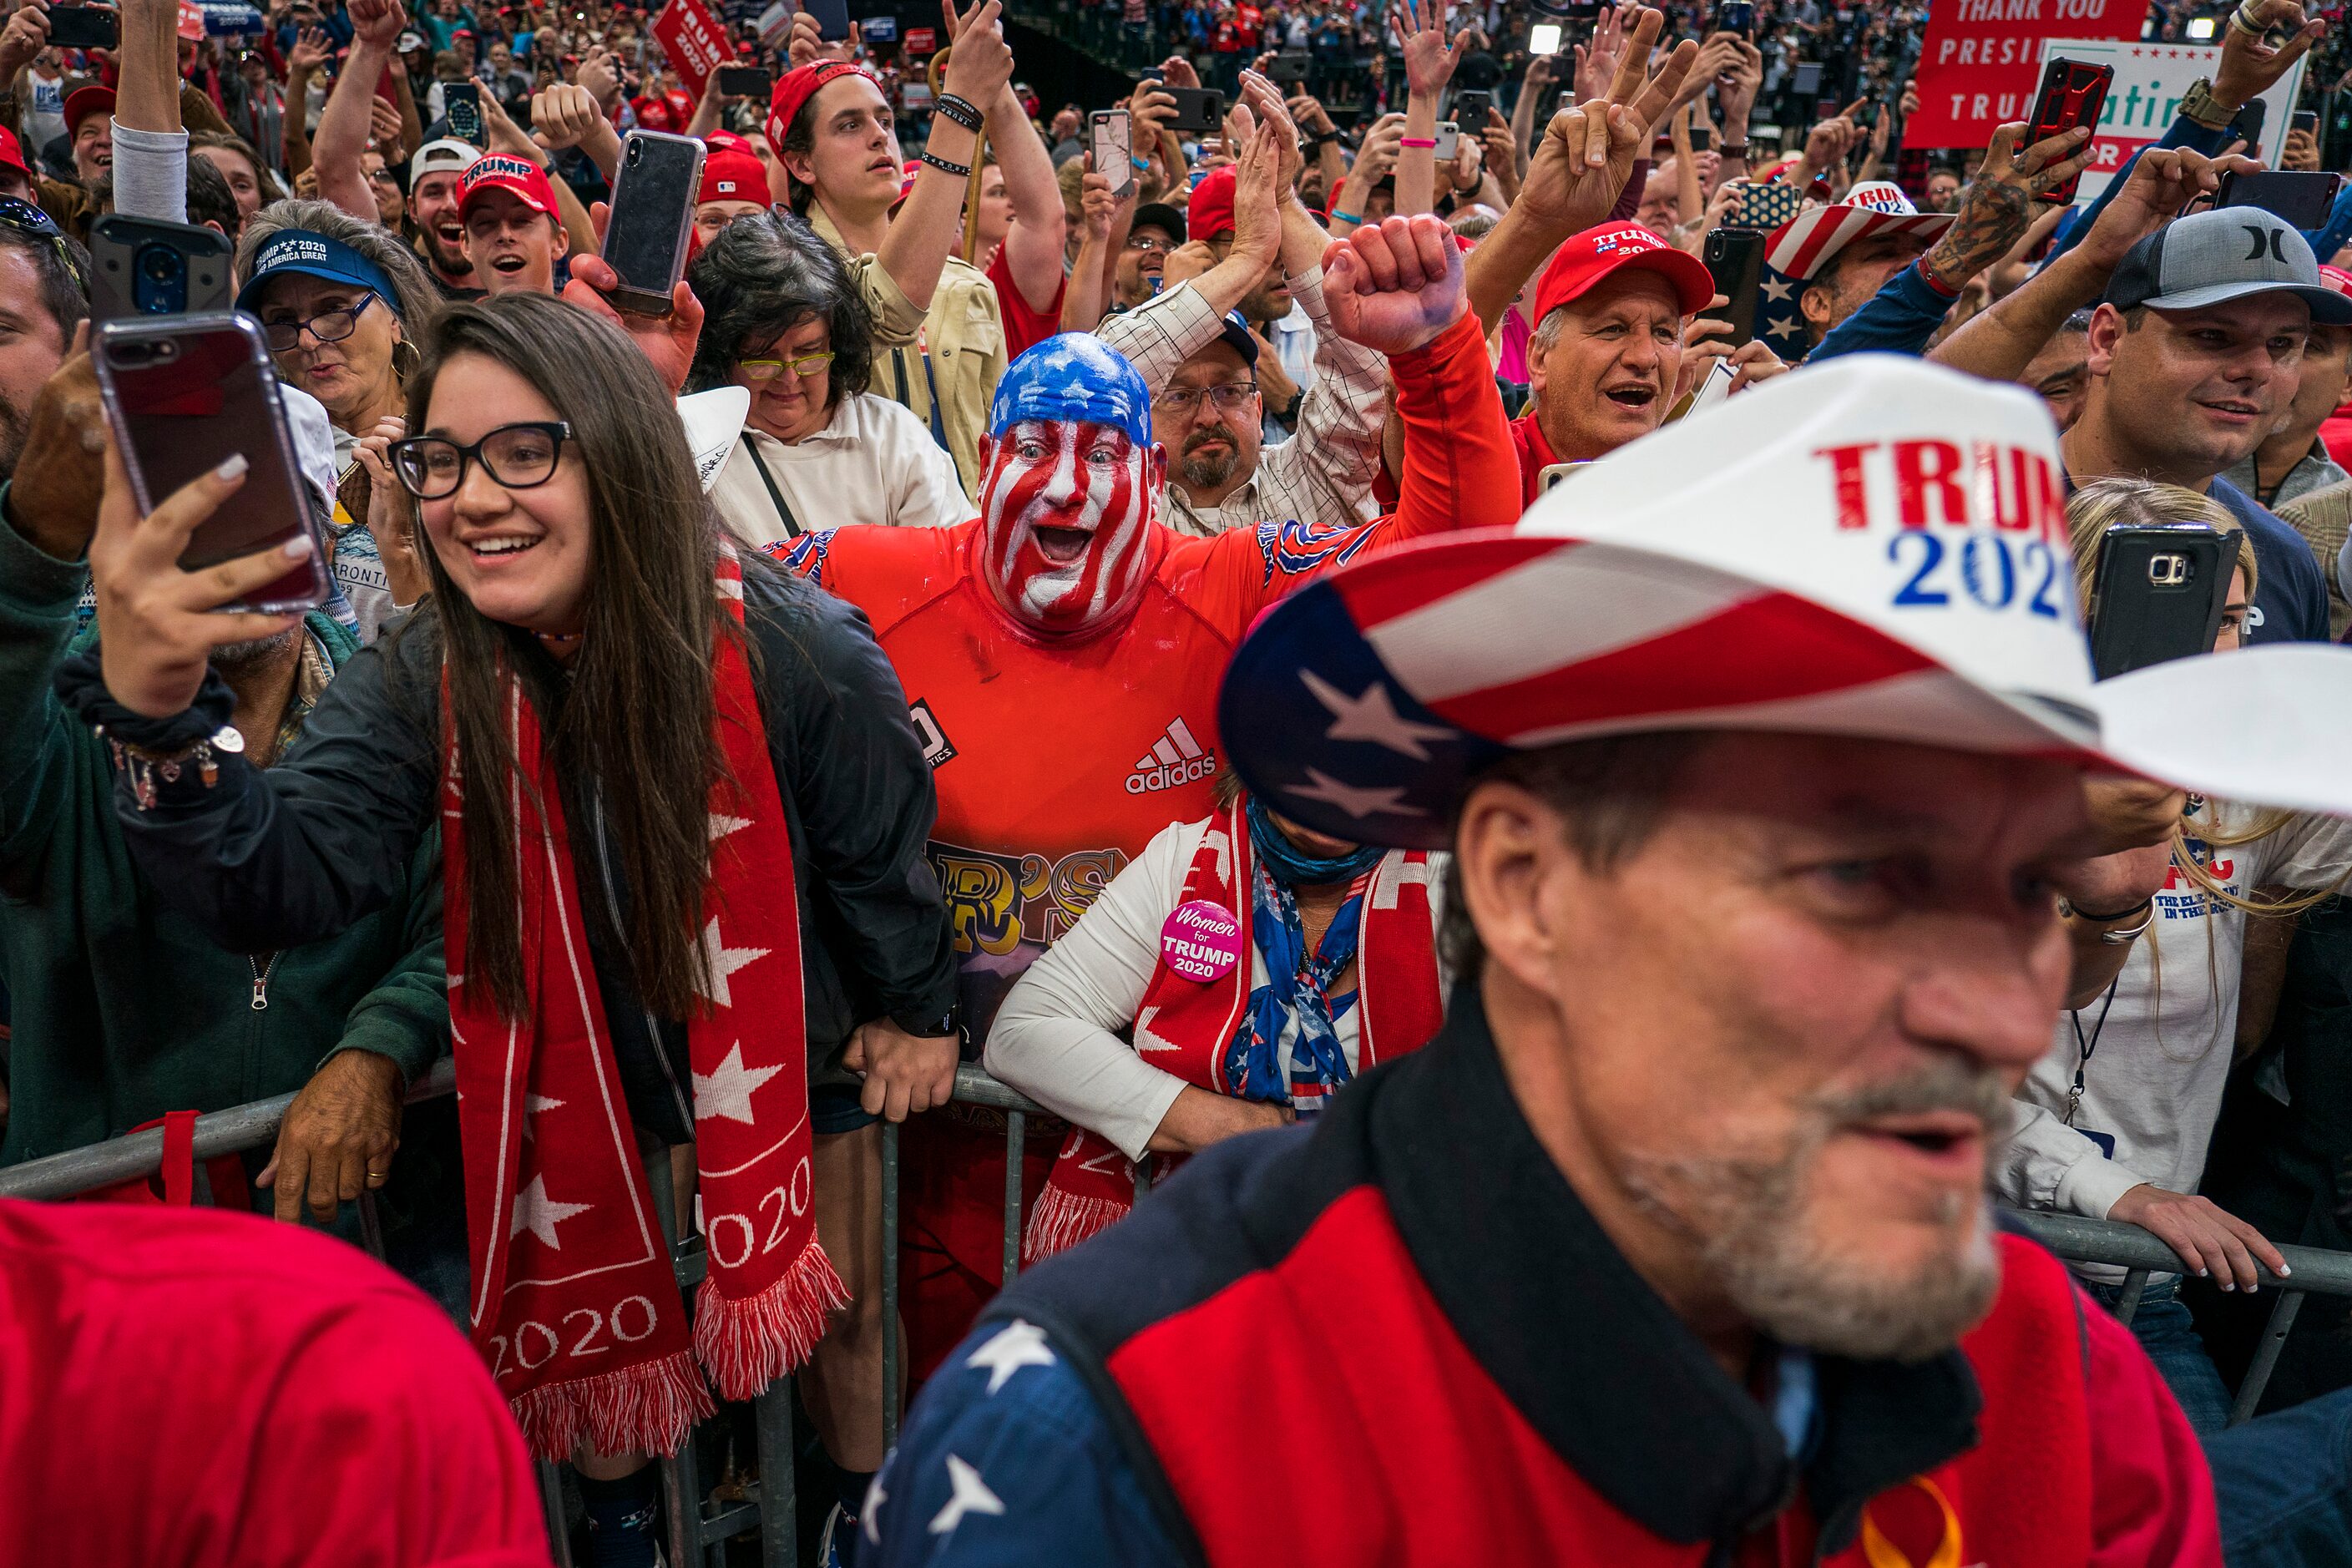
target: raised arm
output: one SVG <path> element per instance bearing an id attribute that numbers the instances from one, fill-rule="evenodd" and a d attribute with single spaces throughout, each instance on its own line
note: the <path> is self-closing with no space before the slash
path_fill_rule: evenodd
<path id="1" fill-rule="evenodd" d="M 393 58 L 393 47 L 407 18 L 400 0 L 351 0 L 348 12 L 355 32 L 344 69 L 328 98 L 312 151 L 320 196 L 352 216 L 371 223 L 377 221 L 378 209 L 362 165 L 370 133 L 375 86 Z M 289 104 L 289 119 L 300 113 L 299 106 Z"/>
<path id="2" fill-rule="evenodd" d="M 1391 26 L 1397 31 L 1402 50 L 1408 86 L 1407 108 L 1396 168 L 1395 213 L 1407 216 L 1434 211 L 1436 187 L 1434 141 L 1438 100 L 1451 77 L 1471 27 L 1465 27 L 1449 41 L 1445 29 L 1448 7 L 1444 0 L 1402 0 L 1391 12 Z"/>
<path id="3" fill-rule="evenodd" d="M 187 138 L 182 121 L 177 67 L 177 0 L 125 0 L 120 9 L 119 88 L 113 116 L 115 209 L 128 216 L 173 222 L 186 222 Z"/>
<path id="4" fill-rule="evenodd" d="M 1051 156 L 1007 79 L 987 109 L 987 134 L 1005 181 L 1006 195 L 1013 207 L 1013 223 L 1003 243 L 1008 270 L 1032 310 L 1046 310 L 1063 287 L 1067 220 Z"/>
<path id="5" fill-rule="evenodd" d="M 1532 159 L 1518 198 L 1471 256 L 1465 273 L 1467 299 L 1486 331 L 1495 331 L 1510 303 L 1564 239 L 1607 218 L 1652 133 L 1695 61 L 1698 46 L 1686 39 L 1677 46 L 1654 75 L 1644 67 L 1664 21 L 1659 11 L 1643 7 L 1634 22 L 1633 37 L 1606 96 L 1556 113 Z"/>
<path id="6" fill-rule="evenodd" d="M 2118 181 L 2078 245 L 2047 263 L 2024 284 L 1962 326 L 1927 356 L 1931 362 L 1991 380 L 2014 381 L 2071 313 L 2100 298 L 2114 268 L 2137 240 L 2168 221 L 2189 199 L 2217 190 L 2221 174 L 2234 169 L 2252 171 L 2256 165 L 2242 155 L 2214 160 L 2187 147 L 2143 151 L 2126 178 Z"/>
<path id="7" fill-rule="evenodd" d="M 928 309 L 948 257 L 960 237 L 966 181 L 927 163 L 919 169 L 913 189 L 889 225 L 877 258 L 891 279 L 918 310 Z M 1007 88 L 1013 58 L 1003 36 L 1002 0 L 982 0 L 959 19 L 952 0 L 941 0 L 942 11 L 954 44 L 943 86 L 946 92 L 984 109 Z M 976 136 L 943 113 L 933 114 L 927 152 L 950 163 L 968 167 L 975 154 Z"/>

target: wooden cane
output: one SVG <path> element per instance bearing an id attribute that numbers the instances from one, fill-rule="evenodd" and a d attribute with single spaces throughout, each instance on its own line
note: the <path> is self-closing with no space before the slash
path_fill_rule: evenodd
<path id="1" fill-rule="evenodd" d="M 967 181 L 961 256 L 969 264 L 976 264 L 978 208 L 987 142 L 985 121 L 976 135 Z M 951 44 L 935 53 L 929 67 L 928 79 L 936 101 L 944 91 L 945 72 L 952 49 Z"/>

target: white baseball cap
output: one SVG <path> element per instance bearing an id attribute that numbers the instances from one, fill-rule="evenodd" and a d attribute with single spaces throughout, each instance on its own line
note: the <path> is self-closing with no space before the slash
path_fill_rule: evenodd
<path id="1" fill-rule="evenodd" d="M 446 171 L 463 172 L 482 155 L 481 151 L 467 142 L 455 139 L 444 138 L 426 142 L 413 154 L 409 167 L 409 182 L 411 189 L 428 174 Z"/>
<path id="2" fill-rule="evenodd" d="M 1516 528 L 1444 535 L 1354 562 L 1278 602 L 1235 650 L 1220 699 L 1220 731 L 1247 785 L 1294 821 L 1359 842 L 1442 847 L 1464 783 L 1504 752 L 1615 733 L 1706 727 L 1861 736 L 1978 752 L 2065 757 L 2249 804 L 2352 815 L 2352 648 L 2289 643 L 2173 661 L 2095 683 L 2078 611 L 2057 433 L 2039 399 L 2021 390 L 1891 355 L 1853 355 L 1780 378 L 1586 466 L 1532 506 Z"/>

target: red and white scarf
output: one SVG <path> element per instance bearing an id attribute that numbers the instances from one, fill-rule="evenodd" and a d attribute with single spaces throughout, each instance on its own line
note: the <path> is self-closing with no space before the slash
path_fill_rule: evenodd
<path id="1" fill-rule="evenodd" d="M 443 811 L 448 983 L 467 1199 L 472 1334 L 537 1455 L 564 1458 L 584 1439 L 599 1453 L 674 1452 L 713 1405 L 699 1363 L 725 1398 L 747 1399 L 807 1358 L 846 1292 L 815 1237 L 799 927 L 790 841 L 756 693 L 740 639 L 721 635 L 714 645 L 716 724 L 726 768 L 709 790 L 711 866 L 703 930 L 712 994 L 688 1024 L 701 1210 L 709 1258 L 690 1331 L 619 1079 L 586 937 L 559 784 L 544 755 L 537 716 L 511 672 L 507 682 L 509 741 L 532 791 L 508 778 L 529 1011 L 520 1023 L 504 1020 L 486 993 L 467 984 L 467 856 L 454 734 L 445 719 Z M 719 561 L 716 588 L 740 626 L 743 616 L 740 565 L 728 550 Z"/>
<path id="2" fill-rule="evenodd" d="M 1162 955 L 1137 1015 L 1132 1042 L 1153 1064 L 1198 1088 L 1232 1094 L 1224 1071 L 1225 1048 L 1248 1018 L 1255 954 L 1252 928 L 1254 856 L 1242 805 L 1238 802 L 1209 825 L 1191 862 L 1179 902 L 1210 901 L 1240 921 L 1241 961 L 1214 981 L 1194 981 L 1171 968 Z M 1390 852 L 1370 875 L 1357 965 L 1358 1073 L 1427 1043 L 1444 1020 L 1429 892 L 1434 870 L 1427 853 Z M 1126 1215 L 1134 1202 L 1134 1167 L 1114 1144 L 1095 1132 L 1075 1127 L 1066 1140 L 1024 1235 L 1024 1266 L 1074 1247 Z M 1166 1176 L 1181 1156 L 1154 1155 L 1154 1178 Z"/>

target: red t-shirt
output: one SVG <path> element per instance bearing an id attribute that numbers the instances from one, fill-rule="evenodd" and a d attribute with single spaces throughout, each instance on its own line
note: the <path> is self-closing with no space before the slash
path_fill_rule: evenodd
<path id="1" fill-rule="evenodd" d="M 1244 50 L 1255 50 L 1258 47 L 1262 18 L 1260 8 L 1245 4 L 1236 6 L 1234 20 Z"/>
<path id="2" fill-rule="evenodd" d="M 672 118 L 669 107 L 664 99 L 650 96 L 633 100 L 633 105 L 639 126 L 645 129 L 669 132 L 675 132 L 678 127 Z"/>
<path id="3" fill-rule="evenodd" d="M 0 1203 L 0 1568 L 60 1564 L 173 1564 L 174 1568 L 367 1564 L 373 1568 L 543 1568 L 551 1561 L 532 1468 L 507 1405 L 457 1327 L 424 1296 L 358 1250 L 326 1237 L 247 1215 L 146 1206 Z"/>
<path id="4" fill-rule="evenodd" d="M 1011 272 L 1004 246 L 1000 243 L 986 269 L 986 275 L 997 291 L 1008 362 L 1034 344 L 1058 333 L 1067 279 L 1066 275 L 1057 282 L 1052 299 L 1043 311 L 1032 308 Z"/>

